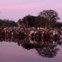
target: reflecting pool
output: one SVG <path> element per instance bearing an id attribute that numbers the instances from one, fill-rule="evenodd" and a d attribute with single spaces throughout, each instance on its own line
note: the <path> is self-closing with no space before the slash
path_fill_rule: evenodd
<path id="1" fill-rule="evenodd" d="M 45 61 L 50 62 L 58 62 L 58 61 L 62 62 L 62 42 L 60 41 L 53 41 L 53 44 L 52 42 L 40 43 L 36 43 L 36 41 L 33 41 L 29 39 L 25 39 L 20 41 L 21 40 L 15 39 L 8 39 L 10 40 L 6 39 L 1 41 L 0 42 L 0 62 L 47 62 Z"/>

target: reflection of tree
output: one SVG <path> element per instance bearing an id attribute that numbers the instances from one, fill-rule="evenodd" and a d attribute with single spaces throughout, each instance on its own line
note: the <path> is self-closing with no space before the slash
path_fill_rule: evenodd
<path id="1" fill-rule="evenodd" d="M 37 50 L 38 54 L 42 56 L 43 57 L 45 57 L 52 58 L 56 56 L 57 52 L 59 49 L 57 47 L 58 43 L 56 46 L 56 44 L 48 43 L 47 41 L 47 45 L 46 43 L 43 47 L 43 45 L 41 46 L 38 44 L 34 45 L 36 44 L 31 44 L 29 39 L 25 39 L 22 41 L 17 41 L 18 45 L 20 45 L 24 48 L 28 50 L 35 48 Z"/>
<path id="2" fill-rule="evenodd" d="M 13 42 L 11 38 L 10 41 L 7 42 L 12 42 L 19 44 L 18 45 L 18 46 L 22 46 L 24 48 L 28 50 L 35 48 L 39 55 L 43 57 L 45 57 L 52 58 L 56 56 L 57 52 L 59 49 L 58 50 L 57 46 L 59 43 L 60 42 L 55 42 L 54 40 L 54 44 L 52 40 L 52 43 L 48 41 L 49 42 L 44 41 L 46 42 L 45 44 L 43 40 L 43 43 L 41 43 L 42 41 L 39 42 L 37 39 L 37 41 L 33 41 L 33 43 L 30 42 L 32 41 L 28 38 L 26 38 L 19 40 L 19 38 L 17 39 L 18 38 L 14 38 L 13 40 Z M 60 45 L 62 45 L 62 41 L 61 40 Z M 4 39 L 3 40 L 4 42 Z"/>
<path id="3" fill-rule="evenodd" d="M 22 47 L 26 49 L 33 49 L 34 47 L 34 45 L 32 44 L 22 44 Z"/>
<path id="4" fill-rule="evenodd" d="M 59 49 L 55 47 L 53 48 L 48 47 L 44 47 L 42 48 L 38 48 L 36 49 L 39 55 L 43 56 L 41 57 L 46 57 L 51 58 L 56 56 L 57 52 Z"/>

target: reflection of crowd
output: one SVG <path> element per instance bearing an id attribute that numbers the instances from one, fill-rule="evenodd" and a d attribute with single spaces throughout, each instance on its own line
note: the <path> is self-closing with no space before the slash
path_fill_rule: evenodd
<path id="1" fill-rule="evenodd" d="M 27 49 L 30 49 L 35 48 L 40 55 L 44 57 L 54 57 L 55 56 L 57 52 L 57 48 L 55 47 L 59 44 L 60 46 L 62 43 L 62 29 L 56 29 L 52 28 L 52 29 L 43 28 L 39 29 L 31 28 L 32 29 L 28 28 L 26 29 L 20 28 L 11 27 L 13 28 L 6 27 L 3 27 L 1 28 L 0 29 L 0 41 L 8 41 L 17 42 L 17 44 L 22 46 Z"/>

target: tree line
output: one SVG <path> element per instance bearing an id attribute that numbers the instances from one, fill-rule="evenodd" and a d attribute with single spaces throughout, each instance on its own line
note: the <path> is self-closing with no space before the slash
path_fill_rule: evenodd
<path id="1" fill-rule="evenodd" d="M 21 26 L 22 22 L 26 27 L 37 27 L 35 28 L 40 27 L 46 28 L 44 27 L 48 28 L 52 28 L 56 27 L 61 28 L 62 26 L 62 22 L 60 22 L 56 21 L 60 19 L 57 12 L 54 10 L 44 10 L 37 15 L 38 16 L 28 15 L 26 16 L 21 19 L 20 18 L 17 22 L 10 20 L 5 20 L 7 19 L 4 20 L 0 19 L 0 27 L 5 26 L 12 27 L 17 26 L 18 22 Z"/>
<path id="2" fill-rule="evenodd" d="M 15 21 L 9 20 L 3 19 L 5 20 L 1 19 L 0 20 L 0 27 L 6 27 L 4 26 L 11 27 L 17 26 L 17 23 Z"/>

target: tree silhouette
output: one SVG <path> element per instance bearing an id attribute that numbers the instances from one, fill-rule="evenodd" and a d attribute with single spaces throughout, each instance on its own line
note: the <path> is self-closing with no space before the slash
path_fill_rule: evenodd
<path id="1" fill-rule="evenodd" d="M 44 11 L 40 12 L 39 17 L 43 18 L 41 17 L 45 18 L 46 23 L 46 27 L 51 28 L 49 27 L 54 27 L 58 19 L 59 19 L 58 14 L 55 10 L 42 10 Z"/>

